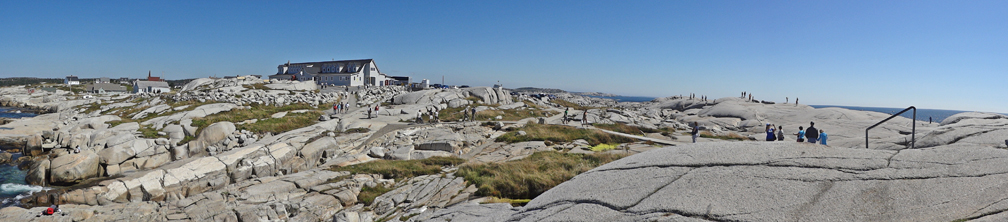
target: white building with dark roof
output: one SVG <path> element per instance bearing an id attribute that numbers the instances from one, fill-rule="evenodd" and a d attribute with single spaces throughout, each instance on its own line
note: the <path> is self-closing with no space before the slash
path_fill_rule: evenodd
<path id="1" fill-rule="evenodd" d="M 73 75 L 70 75 L 65 77 L 64 84 L 69 85 L 80 85 L 80 81 L 78 77 Z"/>
<path id="2" fill-rule="evenodd" d="M 373 59 L 361 59 L 359 60 L 350 60 L 330 61 L 299 63 L 288 63 L 279 65 L 277 74 L 269 76 L 270 79 L 295 80 L 304 81 L 311 80 L 315 80 L 317 84 L 324 85 L 353 86 L 380 86 L 405 84 L 380 72 Z M 401 79 L 409 79 L 407 78 L 398 78 Z"/>
<path id="3" fill-rule="evenodd" d="M 168 83 L 163 81 L 150 81 L 138 80 L 133 83 L 133 93 L 165 93 L 170 92 L 170 87 Z"/>

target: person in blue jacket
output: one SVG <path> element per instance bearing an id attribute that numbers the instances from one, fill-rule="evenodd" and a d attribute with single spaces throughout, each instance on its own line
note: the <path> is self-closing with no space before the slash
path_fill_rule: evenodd
<path id="1" fill-rule="evenodd" d="M 820 144 L 825 145 L 827 145 L 827 134 L 824 132 L 825 131 L 820 129 L 819 132 L 819 138 Z"/>

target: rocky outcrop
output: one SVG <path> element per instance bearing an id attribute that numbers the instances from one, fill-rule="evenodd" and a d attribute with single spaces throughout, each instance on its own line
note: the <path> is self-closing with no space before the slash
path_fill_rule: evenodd
<path id="1" fill-rule="evenodd" d="M 718 142 L 685 145 L 658 149 L 621 159 L 586 172 L 540 195 L 523 207 L 515 209 L 506 219 L 510 221 L 570 220 L 606 220 L 629 221 L 678 220 L 753 221 L 824 220 L 858 221 L 877 220 L 950 221 L 960 219 L 973 219 L 1003 214 L 1008 207 L 1000 203 L 1008 197 L 1005 187 L 1008 176 L 1008 151 L 994 148 L 956 145 L 894 151 L 830 147 L 802 143 L 760 142 Z M 466 208 L 450 208 L 413 217 L 418 221 L 454 221 L 453 215 L 465 212 Z M 504 221 L 489 214 L 483 221 Z"/>
<path id="2" fill-rule="evenodd" d="M 921 148 L 931 147 L 952 144 L 958 144 L 974 146 L 981 146 L 1004 147 L 1006 138 L 1008 140 L 1008 116 L 1000 114 L 992 113 L 966 112 L 954 115 L 947 118 L 942 122 L 940 127 L 929 132 L 917 140 L 916 147 Z"/>
<path id="3" fill-rule="evenodd" d="M 209 154 L 211 149 L 216 153 L 216 147 L 211 147 L 225 139 L 234 132 L 236 128 L 233 123 L 224 121 L 226 122 L 219 122 L 211 124 L 201 131 L 197 139 L 188 143 L 188 156 L 197 156 Z"/>
<path id="4" fill-rule="evenodd" d="M 25 179 L 26 183 L 33 185 L 44 186 L 48 185 L 48 170 L 50 167 L 50 161 L 46 158 L 41 158 L 33 161 L 28 169 Z"/>
<path id="5" fill-rule="evenodd" d="M 88 151 L 83 151 L 79 153 L 69 154 L 64 154 L 52 160 L 50 164 L 50 183 L 56 185 L 66 185 L 75 184 L 85 179 L 100 176 L 99 171 L 99 157 L 95 153 Z"/>
<path id="6" fill-rule="evenodd" d="M 264 85 L 271 89 L 283 90 L 300 91 L 314 90 L 318 89 L 315 81 L 295 81 L 277 80 L 273 80 L 272 83 Z"/>
<path id="7" fill-rule="evenodd" d="M 412 213 L 420 213 L 429 209 L 442 208 L 466 201 L 470 200 L 470 198 L 477 190 L 474 185 L 467 185 L 463 178 L 454 176 L 453 174 L 448 174 L 444 175 L 435 175 L 419 176 L 405 182 L 398 184 L 396 189 L 377 197 L 371 207 L 375 214 L 380 217 L 393 218 L 399 218 L 399 216 Z"/>

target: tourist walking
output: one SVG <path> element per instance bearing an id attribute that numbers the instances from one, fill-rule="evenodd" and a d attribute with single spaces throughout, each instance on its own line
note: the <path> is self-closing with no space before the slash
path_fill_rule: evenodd
<path id="1" fill-rule="evenodd" d="M 797 136 L 797 142 L 804 142 L 805 132 L 802 126 L 799 126 L 799 132 L 795 134 L 793 134 Z"/>
<path id="2" fill-rule="evenodd" d="M 692 142 L 695 143 L 696 143 L 697 139 L 699 135 L 699 129 L 698 122 L 694 122 L 693 124 L 693 128 L 691 133 L 692 137 Z"/>
<path id="3" fill-rule="evenodd" d="M 471 110 L 472 114 L 471 115 L 472 120 L 475 121 L 476 119 L 476 109 L 474 106 Z"/>
<path id="4" fill-rule="evenodd" d="M 776 139 L 775 133 L 774 131 L 775 129 L 772 124 L 768 123 L 766 125 L 766 129 L 765 129 L 767 134 L 766 137 L 766 141 L 775 141 Z"/>
<path id="5" fill-rule="evenodd" d="M 828 138 L 827 134 L 824 132 L 825 131 L 820 129 L 819 131 L 819 135 L 818 139 L 819 139 L 821 145 L 827 145 L 827 138 Z"/>
<path id="6" fill-rule="evenodd" d="M 814 126 L 814 122 L 810 122 L 810 126 L 807 130 L 806 136 L 809 143 L 816 143 L 818 138 L 818 131 Z"/>
<path id="7" fill-rule="evenodd" d="M 583 113 L 582 119 L 581 120 L 582 126 L 586 125 L 588 121 L 587 120 L 587 109 L 585 109 Z"/>
<path id="8" fill-rule="evenodd" d="M 563 124 L 567 124 L 568 122 L 568 114 L 570 109 L 571 108 L 567 107 L 564 112 L 563 121 L 562 119 Z"/>
<path id="9" fill-rule="evenodd" d="M 783 141 L 784 139 L 784 131 L 782 126 L 778 126 L 777 135 L 777 140 L 779 141 Z"/>

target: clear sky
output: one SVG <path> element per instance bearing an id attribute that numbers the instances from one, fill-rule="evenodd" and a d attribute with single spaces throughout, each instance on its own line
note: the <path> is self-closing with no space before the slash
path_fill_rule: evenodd
<path id="1" fill-rule="evenodd" d="M 1008 112 L 1008 1 L 579 1 L 348 1 L 297 2 L 289 1 L 133 1 L 93 3 L 89 1 L 6 1 L 0 5 L 0 77 L 61 77 L 72 74 L 84 77 L 144 77 L 149 69 L 170 79 L 252 74 L 273 75 L 281 63 L 373 58 L 383 73 L 439 81 L 443 75 L 447 84 L 489 86 L 499 81 L 507 87 L 527 86 L 657 97 L 694 93 L 714 98 L 737 96 L 745 90 L 759 99 L 778 101 L 798 96 L 803 104 L 896 107 Z"/>

